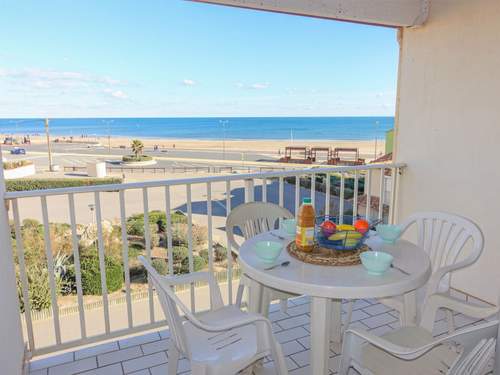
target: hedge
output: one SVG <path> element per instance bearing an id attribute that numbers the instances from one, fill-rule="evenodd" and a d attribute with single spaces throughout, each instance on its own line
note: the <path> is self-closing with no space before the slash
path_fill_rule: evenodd
<path id="1" fill-rule="evenodd" d="M 115 184 L 121 184 L 123 179 L 114 177 L 109 177 L 107 178 L 68 178 L 34 179 L 15 179 L 6 181 L 6 187 L 7 191 L 15 191 L 38 190 L 73 187 L 98 185 Z"/>
<path id="2" fill-rule="evenodd" d="M 102 295 L 101 281 L 100 277 L 99 258 L 96 251 L 91 251 L 81 257 L 81 273 L 83 294 L 88 295 Z M 120 261 L 111 257 L 105 256 L 106 285 L 109 293 L 119 290 L 123 286 L 124 274 L 122 265 Z"/>
<path id="3" fill-rule="evenodd" d="M 13 169 L 33 164 L 33 162 L 28 160 L 19 160 L 17 161 L 13 161 L 3 162 L 3 168 L 6 170 Z"/>
<path id="4" fill-rule="evenodd" d="M 154 159 L 150 156 L 146 155 L 140 155 L 136 157 L 135 155 L 126 155 L 122 157 L 122 161 L 125 162 L 137 162 L 150 161 Z"/>

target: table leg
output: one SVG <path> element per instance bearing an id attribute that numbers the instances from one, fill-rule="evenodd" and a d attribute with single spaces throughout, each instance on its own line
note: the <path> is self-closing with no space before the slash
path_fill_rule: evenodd
<path id="1" fill-rule="evenodd" d="M 332 309 L 331 318 L 331 339 L 333 347 L 334 352 L 340 353 L 341 349 L 342 337 L 342 300 L 336 299 L 331 299 L 331 311 Z"/>
<path id="2" fill-rule="evenodd" d="M 403 295 L 404 303 L 404 310 L 403 314 L 404 314 L 402 321 L 404 326 L 415 326 L 417 321 L 417 316 L 416 295 L 416 291 L 412 291 L 407 293 Z"/>
<path id="3" fill-rule="evenodd" d="M 329 373 L 328 365 L 330 344 L 330 323 L 332 318 L 331 306 L 332 308 L 331 300 L 327 298 L 312 297 L 310 310 L 311 318 L 311 356 L 310 360 L 311 364 L 311 375 L 324 375 Z"/>
<path id="4" fill-rule="evenodd" d="M 261 307 L 263 288 L 261 284 L 253 280 L 250 281 L 249 294 L 249 304 L 248 308 L 249 312 L 256 313 L 261 313 L 261 311 L 262 305 Z"/>

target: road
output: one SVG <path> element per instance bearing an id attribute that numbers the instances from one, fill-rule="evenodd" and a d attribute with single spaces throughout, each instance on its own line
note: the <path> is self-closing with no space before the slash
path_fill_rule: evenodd
<path id="1" fill-rule="evenodd" d="M 224 155 L 221 150 L 186 150 L 178 149 L 158 150 L 156 151 L 147 147 L 144 151 L 145 154 L 155 157 L 158 167 L 187 166 L 205 166 L 209 163 L 212 164 L 215 162 L 217 166 L 233 165 L 236 161 L 239 165 L 248 162 L 275 162 L 278 156 L 267 155 L 259 153 L 242 153 L 231 151 L 226 151 Z M 103 146 L 93 146 L 82 144 L 52 143 L 53 163 L 65 166 L 84 166 L 87 162 L 105 161 L 112 165 L 118 163 L 124 155 L 131 154 L 130 149 L 113 148 L 109 149 Z M 18 146 L 26 149 L 27 155 L 11 155 L 10 151 L 14 146 L 2 145 L 3 155 L 5 159 L 12 160 L 21 160 L 26 159 L 34 161 L 36 167 L 48 167 L 48 155 L 46 145 L 38 144 Z"/>

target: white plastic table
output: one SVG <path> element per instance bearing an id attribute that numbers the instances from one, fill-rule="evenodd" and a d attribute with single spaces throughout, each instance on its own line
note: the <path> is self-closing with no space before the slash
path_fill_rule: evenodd
<path id="1" fill-rule="evenodd" d="M 381 241 L 371 240 L 372 247 L 391 253 L 394 257 L 394 266 L 408 273 L 408 275 L 395 268 L 389 269 L 384 275 L 376 276 L 368 274 L 362 265 L 341 267 L 321 266 L 304 263 L 290 256 L 285 247 L 293 239 L 281 240 L 267 232 L 254 237 L 244 242 L 239 250 L 239 259 L 243 272 L 255 281 L 250 290 L 250 310 L 259 311 L 263 285 L 294 294 L 311 296 L 310 314 L 311 318 L 311 374 L 316 375 L 328 374 L 328 365 L 330 338 L 334 343 L 341 344 L 341 299 L 379 298 L 401 295 L 411 304 L 414 291 L 424 285 L 431 275 L 431 265 L 430 260 L 425 251 L 414 244 L 404 240 L 399 240 L 393 245 L 382 244 Z M 280 241 L 285 245 L 276 263 L 291 261 L 288 266 L 265 271 L 269 264 L 264 263 L 255 255 L 254 244 L 263 240 Z M 415 315 L 416 306 L 412 305 L 407 313 Z M 282 232 L 274 231 L 282 236 Z"/>

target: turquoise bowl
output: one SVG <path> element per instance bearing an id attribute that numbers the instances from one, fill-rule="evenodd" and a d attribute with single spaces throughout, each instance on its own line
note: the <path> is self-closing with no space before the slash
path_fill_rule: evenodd
<path id="1" fill-rule="evenodd" d="M 273 241 L 260 241 L 255 244 L 255 252 L 258 258 L 264 262 L 271 263 L 275 261 L 279 256 L 283 248 L 282 243 Z"/>
<path id="2" fill-rule="evenodd" d="M 281 226 L 284 231 L 285 231 L 287 235 L 292 236 L 296 234 L 296 220 L 294 219 L 284 219 L 282 222 Z"/>
<path id="3" fill-rule="evenodd" d="M 377 251 L 368 251 L 361 253 L 360 257 L 363 265 L 369 274 L 374 275 L 381 275 L 385 273 L 389 269 L 391 265 L 393 260 L 393 256 L 389 253 Z"/>
<path id="4" fill-rule="evenodd" d="M 401 233 L 401 227 L 397 225 L 380 224 L 376 226 L 376 230 L 377 234 L 381 237 L 383 241 L 387 243 L 394 244 L 396 240 L 400 237 Z"/>

